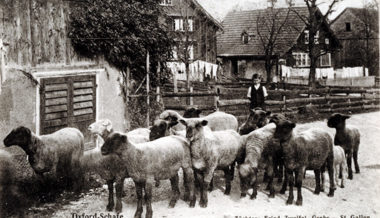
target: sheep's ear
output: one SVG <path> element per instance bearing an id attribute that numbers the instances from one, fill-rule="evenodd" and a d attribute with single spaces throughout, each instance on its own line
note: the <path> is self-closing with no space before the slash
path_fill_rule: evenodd
<path id="1" fill-rule="evenodd" d="M 342 115 L 343 120 L 345 120 L 351 117 L 352 116 L 346 115 Z"/>
<path id="2" fill-rule="evenodd" d="M 267 111 L 266 114 L 266 116 L 270 116 L 271 115 L 271 111 Z"/>
<path id="3" fill-rule="evenodd" d="M 290 126 L 289 124 L 290 128 L 292 128 L 292 129 L 296 127 L 296 124 L 292 122 L 290 122 Z"/>
<path id="4" fill-rule="evenodd" d="M 252 114 L 255 113 L 255 109 L 250 109 L 250 113 Z"/>
<path id="5" fill-rule="evenodd" d="M 127 143 L 127 136 L 125 135 L 120 135 L 121 140 L 123 143 Z"/>
<path id="6" fill-rule="evenodd" d="M 206 120 L 202 120 L 201 123 L 202 126 L 206 126 L 208 123 L 208 121 Z"/>
<path id="7" fill-rule="evenodd" d="M 180 123 L 186 126 L 187 126 L 187 122 L 185 120 L 181 119 L 180 120 L 179 119 Z"/>
<path id="8" fill-rule="evenodd" d="M 178 124 L 179 123 L 176 119 L 176 121 L 173 121 L 169 123 L 169 127 L 172 127 Z"/>
<path id="9" fill-rule="evenodd" d="M 195 110 L 197 111 L 195 111 L 198 116 L 201 114 L 202 110 L 198 109 Z"/>

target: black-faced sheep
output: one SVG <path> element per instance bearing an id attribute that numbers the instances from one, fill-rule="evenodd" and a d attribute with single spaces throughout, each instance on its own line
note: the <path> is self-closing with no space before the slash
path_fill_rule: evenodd
<path id="1" fill-rule="evenodd" d="M 105 208 L 109 211 L 112 211 L 114 207 L 113 184 L 119 171 L 112 167 L 122 164 L 122 161 L 117 155 L 113 154 L 105 156 L 101 154 L 100 148 L 96 148 L 90 151 L 86 151 L 81 161 L 83 169 L 87 172 L 94 172 L 98 174 L 101 178 L 105 180 L 108 187 L 109 194 L 107 207 Z M 113 132 L 114 132 L 111 121 L 107 119 L 103 119 L 89 125 L 88 129 L 92 134 L 100 136 L 103 141 Z M 146 128 L 138 128 L 127 133 L 127 135 L 132 142 L 136 143 L 140 143 L 149 141 L 150 130 Z M 126 178 L 129 178 L 128 174 L 126 171 Z"/>
<path id="2" fill-rule="evenodd" d="M 259 109 L 252 109 L 251 108 L 249 117 L 248 117 L 246 122 L 242 124 L 239 128 L 239 134 L 241 135 L 245 135 L 249 133 L 258 128 L 260 128 L 266 125 L 269 121 L 268 117 L 270 116 L 271 112 L 267 112 L 263 110 Z"/>
<path id="3" fill-rule="evenodd" d="M 289 196 L 286 204 L 292 204 L 294 198 L 293 193 L 294 179 L 293 172 L 296 176 L 297 198 L 296 205 L 302 205 L 302 182 L 306 168 L 313 169 L 315 173 L 316 187 L 314 193 L 319 194 L 321 190 L 321 184 L 320 180 L 321 172 L 327 167 L 329 175 L 330 189 L 328 196 L 331 197 L 334 195 L 335 186 L 334 177 L 334 169 L 333 164 L 334 158 L 332 138 L 329 133 L 321 129 L 310 129 L 296 133 L 292 132 L 296 125 L 290 121 L 284 120 L 278 122 L 276 128 L 274 135 L 274 138 L 279 139 L 283 150 L 285 167 L 289 182 Z"/>
<path id="4" fill-rule="evenodd" d="M 178 171 L 181 167 L 188 183 L 184 188 L 188 187 L 188 191 L 185 195 L 185 199 L 190 199 L 190 207 L 195 207 L 195 200 L 193 178 L 193 172 L 191 164 L 190 148 L 188 142 L 180 136 L 169 136 L 145 143 L 141 143 L 137 146 L 128 140 L 128 135 L 116 132 L 109 135 L 101 149 L 103 155 L 116 154 L 123 160 L 123 165 L 113 166 L 120 171 L 116 177 L 116 194 L 117 198 L 116 207 L 116 212 L 121 212 L 122 207 L 121 200 L 121 192 L 126 170 L 135 183 L 138 201 L 135 216 L 140 218 L 143 210 L 142 203 L 142 191 L 144 188 L 147 210 L 146 217 L 152 217 L 153 212 L 151 204 L 152 192 L 152 181 L 157 180 L 170 179 L 173 193 L 168 207 L 174 207 L 179 197 L 178 178 Z"/>
<path id="5" fill-rule="evenodd" d="M 329 118 L 327 123 L 328 127 L 337 129 L 334 140 L 334 145 L 340 145 L 344 150 L 346 155 L 348 168 L 348 178 L 353 180 L 352 164 L 351 160 L 354 159 L 355 169 L 356 173 L 360 173 L 360 170 L 358 162 L 358 155 L 360 140 L 360 133 L 358 129 L 354 126 L 346 125 L 346 119 L 350 118 L 350 116 L 336 113 Z"/>
<path id="6" fill-rule="evenodd" d="M 25 152 L 32 167 L 36 173 L 43 176 L 51 181 L 56 182 L 64 187 L 72 188 L 76 192 L 80 191 L 83 184 L 83 177 L 80 165 L 80 160 L 84 152 L 84 138 L 82 133 L 76 128 L 64 128 L 51 134 L 38 136 L 31 132 L 31 130 L 22 126 L 12 130 L 6 137 L 4 140 L 4 145 L 8 147 L 12 145 L 16 145 L 22 148 Z"/>
<path id="7" fill-rule="evenodd" d="M 231 182 L 233 178 L 235 163 L 238 162 L 243 162 L 244 156 L 244 152 L 243 141 L 240 135 L 234 130 L 212 131 L 207 127 L 208 121 L 201 118 L 191 118 L 184 120 L 180 120 L 181 123 L 186 126 L 186 138 L 189 140 L 191 148 L 191 157 L 194 170 L 200 184 L 200 190 L 201 194 L 200 203 L 199 203 L 201 207 L 207 207 L 208 202 L 207 189 L 213 177 L 213 174 L 216 169 L 221 169 L 224 171 L 226 184 L 225 194 L 230 194 L 231 186 Z"/>
<path id="8" fill-rule="evenodd" d="M 239 171 L 241 190 L 241 195 L 242 197 L 246 196 L 247 191 L 249 188 L 253 188 L 253 192 L 251 196 L 251 200 L 252 199 L 256 198 L 257 192 L 257 174 L 260 167 L 268 167 L 267 165 L 271 164 L 270 162 L 269 155 L 271 155 L 269 149 L 270 143 L 272 143 L 272 139 L 276 128 L 275 124 L 271 123 L 259 129 L 254 130 L 247 135 L 242 137 L 245 143 L 245 159 L 243 164 L 239 165 Z"/>

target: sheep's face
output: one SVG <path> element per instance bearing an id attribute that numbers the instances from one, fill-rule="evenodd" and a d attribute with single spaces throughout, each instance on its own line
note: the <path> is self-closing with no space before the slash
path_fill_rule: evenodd
<path id="1" fill-rule="evenodd" d="M 107 138 L 101 148 L 101 152 L 103 155 L 107 155 L 112 153 L 121 154 L 121 151 L 122 145 L 128 142 L 127 137 L 126 135 L 118 133 L 111 133 Z"/>
<path id="2" fill-rule="evenodd" d="M 198 109 L 194 108 L 190 108 L 186 110 L 185 111 L 183 117 L 186 118 L 199 118 L 200 116 L 200 114 L 202 111 Z"/>
<path id="3" fill-rule="evenodd" d="M 31 134 L 32 136 L 30 129 L 26 128 L 27 127 L 20 126 L 20 127 L 13 129 L 6 137 L 3 141 L 5 146 L 8 147 L 13 145 L 17 145 L 19 146 L 28 154 L 30 149 L 28 147 L 31 142 Z"/>
<path id="4" fill-rule="evenodd" d="M 201 133 L 203 130 L 203 126 L 206 126 L 208 123 L 208 121 L 195 118 L 191 118 L 186 120 L 180 120 L 181 123 L 186 126 L 186 138 L 190 140 L 191 141 L 193 141 L 198 138 L 199 135 L 203 133 Z"/>
<path id="5" fill-rule="evenodd" d="M 250 114 L 247 120 L 239 129 L 239 133 L 242 135 L 247 134 L 252 131 L 258 128 L 260 128 L 264 126 L 268 123 L 268 117 L 271 113 L 272 112 L 267 112 L 263 110 L 259 109 L 254 109 L 250 111 Z"/>
<path id="6" fill-rule="evenodd" d="M 88 129 L 91 133 L 95 135 L 99 135 L 101 136 L 105 134 L 107 132 L 111 132 L 112 130 L 112 124 L 110 120 L 106 119 L 102 120 L 100 120 L 89 125 Z"/>
<path id="7" fill-rule="evenodd" d="M 286 118 L 283 114 L 277 113 L 273 113 L 275 114 L 271 114 L 268 118 L 270 123 L 274 123 L 276 124 L 280 122 L 278 121 L 285 120 L 286 120 Z"/>
<path id="8" fill-rule="evenodd" d="M 173 120 L 169 121 L 159 119 L 155 121 L 153 126 L 150 128 L 150 132 L 149 139 L 150 141 L 166 136 L 170 135 L 170 128 L 178 124 L 178 122 L 177 120 Z"/>
<path id="9" fill-rule="evenodd" d="M 292 132 L 296 125 L 297 124 L 290 122 L 292 121 L 284 120 L 280 120 L 276 125 L 276 129 L 274 134 L 274 138 L 277 139 L 281 140 L 279 141 L 282 142 L 287 141 L 290 137 Z"/>
<path id="10" fill-rule="evenodd" d="M 328 119 L 327 123 L 328 127 L 333 128 L 340 128 L 344 127 L 345 124 L 345 120 L 351 117 L 347 115 L 338 114 L 340 113 L 336 113 L 334 114 Z"/>

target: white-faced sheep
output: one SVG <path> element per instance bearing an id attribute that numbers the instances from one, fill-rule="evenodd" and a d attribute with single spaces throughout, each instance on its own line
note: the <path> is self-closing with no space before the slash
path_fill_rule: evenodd
<path id="1" fill-rule="evenodd" d="M 185 199 L 190 198 L 190 207 L 195 207 L 195 200 L 193 178 L 193 172 L 191 164 L 190 148 L 188 142 L 180 136 L 167 136 L 150 142 L 142 143 L 137 146 L 129 140 L 127 135 L 121 133 L 113 132 L 106 140 L 101 149 L 103 155 L 116 154 L 123 160 L 123 165 L 113 166 L 120 171 L 116 177 L 116 194 L 117 198 L 116 207 L 116 212 L 121 212 L 122 207 L 121 200 L 121 192 L 126 170 L 135 183 L 136 190 L 138 201 L 135 216 L 140 218 L 143 210 L 142 203 L 142 190 L 145 190 L 146 207 L 147 207 L 146 217 L 152 217 L 153 212 L 151 204 L 152 192 L 152 181 L 157 180 L 170 179 L 173 193 L 168 207 L 174 207 L 179 197 L 178 178 L 178 171 L 181 167 L 188 183 L 185 187 L 188 187 L 188 191 L 185 195 Z"/>
<path id="2" fill-rule="evenodd" d="M 260 109 L 252 109 L 251 108 L 249 117 L 248 117 L 246 122 L 245 122 L 239 127 L 239 131 L 238 131 L 240 135 L 245 135 L 249 133 L 258 128 L 260 128 L 264 126 L 269 123 L 269 117 L 271 113 L 269 110 L 268 112 Z"/>
<path id="3" fill-rule="evenodd" d="M 257 175 L 259 167 L 266 167 L 271 163 L 267 163 L 270 161 L 269 156 L 269 144 L 272 143 L 272 139 L 276 128 L 275 124 L 271 123 L 259 129 L 254 130 L 247 135 L 243 136 L 243 138 L 245 145 L 245 159 L 243 164 L 239 165 L 239 172 L 241 188 L 241 197 L 247 196 L 246 195 L 248 188 L 253 188 L 253 192 L 250 199 L 256 198 L 257 192 Z"/>
<path id="4" fill-rule="evenodd" d="M 331 197 L 334 195 L 335 186 L 334 177 L 334 169 L 333 164 L 334 158 L 332 138 L 328 132 L 324 130 L 314 128 L 295 133 L 293 130 L 296 125 L 290 121 L 282 120 L 277 123 L 276 129 L 274 134 L 274 138 L 279 139 L 283 150 L 285 167 L 289 182 L 289 196 L 286 204 L 292 204 L 294 199 L 293 192 L 294 180 L 293 173 L 297 174 L 296 175 L 297 198 L 296 205 L 302 205 L 302 182 L 306 168 L 313 169 L 315 173 L 316 187 L 314 193 L 319 194 L 321 190 L 321 184 L 320 180 L 321 172 L 327 167 L 329 175 L 330 189 L 328 196 Z"/>
<path id="5" fill-rule="evenodd" d="M 235 163 L 238 162 L 243 162 L 244 156 L 244 152 L 243 141 L 240 135 L 234 130 L 212 131 L 207 127 L 208 121 L 201 118 L 192 118 L 179 121 L 186 126 L 186 138 L 190 141 L 192 164 L 197 177 L 200 184 L 201 198 L 199 203 L 201 207 L 207 207 L 208 202 L 207 193 L 207 189 L 213 177 L 213 174 L 216 169 L 222 169 L 225 175 L 226 185 L 225 194 L 230 194 L 231 186 L 231 182 L 233 178 Z"/>
<path id="6" fill-rule="evenodd" d="M 80 160 L 83 155 L 84 149 L 84 138 L 82 133 L 76 128 L 64 128 L 51 134 L 38 136 L 31 132 L 31 130 L 22 126 L 12 130 L 6 137 L 3 144 L 7 147 L 14 145 L 21 147 L 25 152 L 32 167 L 37 174 L 42 175 L 47 179 L 50 179 L 50 181 L 57 182 L 65 188 L 67 187 L 72 189 L 77 192 L 82 188 L 83 182 L 80 164 Z"/>
<path id="7" fill-rule="evenodd" d="M 354 159 L 355 169 L 356 173 L 360 173 L 360 170 L 358 162 L 358 155 L 360 140 L 360 134 L 359 129 L 353 126 L 346 125 L 346 119 L 350 118 L 350 116 L 336 113 L 329 118 L 327 123 L 328 127 L 337 129 L 334 140 L 334 145 L 340 145 L 344 150 L 346 155 L 348 168 L 348 178 L 353 180 L 352 164 L 351 160 Z"/>

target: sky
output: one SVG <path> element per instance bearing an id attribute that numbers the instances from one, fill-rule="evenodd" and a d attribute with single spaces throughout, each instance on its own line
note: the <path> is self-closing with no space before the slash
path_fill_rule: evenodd
<path id="1" fill-rule="evenodd" d="M 234 10 L 252 10 L 261 8 L 265 8 L 267 5 L 267 0 L 197 0 L 210 14 L 214 16 L 217 20 L 222 21 L 224 17 L 229 11 Z M 330 17 L 330 19 L 334 19 L 338 15 L 347 7 L 363 7 L 364 0 L 342 0 L 337 4 L 335 5 L 334 9 L 336 10 Z M 325 13 L 329 4 L 322 4 L 319 9 L 324 13 Z M 304 5 L 304 0 L 296 0 L 297 7 Z M 330 2 L 330 0 L 319 0 L 319 2 Z M 279 3 L 284 4 L 284 0 L 278 0 Z M 379 2 L 380 0 L 376 0 Z"/>

